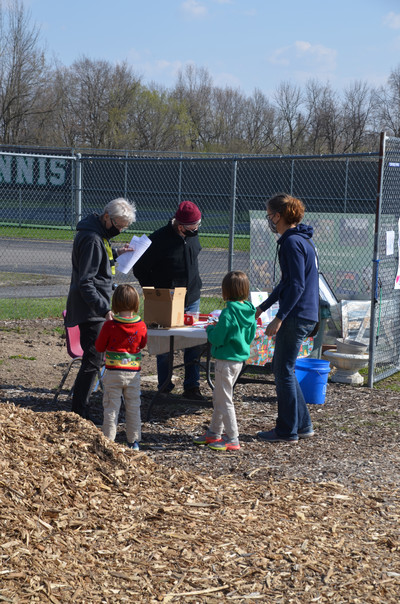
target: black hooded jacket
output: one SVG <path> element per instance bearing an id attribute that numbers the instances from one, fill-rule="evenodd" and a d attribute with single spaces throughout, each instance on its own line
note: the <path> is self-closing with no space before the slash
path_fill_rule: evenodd
<path id="1" fill-rule="evenodd" d="M 108 241 L 109 234 L 102 223 L 99 214 L 92 214 L 78 222 L 77 233 L 74 240 L 72 254 L 72 273 L 66 311 L 66 325 L 70 327 L 81 323 L 103 319 L 110 310 L 110 304 L 112 292 L 112 275 L 110 262 L 103 238 Z M 113 248 L 113 257 L 116 258 L 116 250 Z"/>
<path id="2" fill-rule="evenodd" d="M 198 261 L 198 256 L 201 250 L 201 246 L 198 237 L 181 237 L 173 228 L 171 220 L 167 225 L 157 230 L 149 236 L 152 242 L 150 246 L 133 267 L 134 274 L 142 287 L 151 286 L 158 288 L 164 288 L 187 287 L 187 292 L 185 302 L 185 307 L 199 299 L 202 282 L 199 274 Z"/>

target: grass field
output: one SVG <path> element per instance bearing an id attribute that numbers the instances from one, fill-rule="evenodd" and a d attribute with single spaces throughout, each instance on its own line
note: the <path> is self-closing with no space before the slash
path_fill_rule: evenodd
<path id="1" fill-rule="evenodd" d="M 72 241 L 76 232 L 69 227 L 48 227 L 38 226 L 20 227 L 12 225 L 2 225 L 0 228 L 0 237 L 7 238 L 53 241 Z M 202 232 L 199 236 L 200 242 L 203 248 L 211 248 L 228 249 L 229 245 L 229 235 L 221 233 L 208 233 Z M 234 241 L 234 251 L 249 251 L 250 247 L 250 239 L 248 235 L 236 235 Z M 135 235 L 139 236 L 153 232 L 154 228 L 147 230 L 129 230 L 124 233 L 124 238 Z"/>
<path id="2" fill-rule="evenodd" d="M 47 318 L 59 318 L 66 306 L 66 297 L 61 297 L 57 298 L 0 298 L 0 321 L 13 320 L 27 320 Z M 215 297 L 205 297 L 201 299 L 200 310 L 201 313 L 207 313 L 218 308 L 222 308 L 222 299 Z M 139 310 L 139 314 L 143 315 L 143 300 L 141 299 Z M 2 275 L 0 272 L 0 282 Z"/>

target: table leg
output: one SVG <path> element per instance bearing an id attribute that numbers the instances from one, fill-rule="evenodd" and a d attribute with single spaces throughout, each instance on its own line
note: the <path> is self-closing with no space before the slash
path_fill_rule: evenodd
<path id="1" fill-rule="evenodd" d="M 151 413 L 152 408 L 158 398 L 160 394 L 164 393 L 171 380 L 174 368 L 173 364 L 174 356 L 174 337 L 172 334 L 170 337 L 170 344 L 168 360 L 168 375 L 165 381 L 157 391 L 151 400 L 148 408 L 147 413 L 146 420 L 149 421 Z M 210 371 L 211 357 L 211 344 L 207 341 L 206 356 L 206 376 L 207 382 L 212 391 L 214 389 L 214 385 L 211 379 Z M 175 367 L 176 368 L 183 367 L 186 365 L 182 364 Z M 200 357 L 197 362 L 200 364 Z"/>
<path id="2" fill-rule="evenodd" d="M 172 334 L 170 337 L 170 343 L 168 359 L 168 374 L 166 379 L 159 389 L 157 391 L 151 400 L 148 409 L 146 418 L 149 422 L 150 414 L 151 410 L 155 402 L 160 394 L 164 393 L 171 380 L 173 371 L 174 344 L 174 337 Z"/>
<path id="3" fill-rule="evenodd" d="M 206 357 L 206 376 L 207 382 L 211 389 L 212 390 L 214 390 L 214 385 L 211 379 L 210 371 L 211 357 L 211 344 L 208 340 L 207 342 Z"/>

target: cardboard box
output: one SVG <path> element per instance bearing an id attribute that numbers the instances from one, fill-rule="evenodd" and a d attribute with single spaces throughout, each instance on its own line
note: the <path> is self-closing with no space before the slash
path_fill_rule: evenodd
<path id="1" fill-rule="evenodd" d="M 186 291 L 186 287 L 178 287 L 174 289 L 147 287 L 143 287 L 144 303 L 144 321 L 147 325 L 156 324 L 165 327 L 176 327 L 184 325 L 184 306 Z"/>

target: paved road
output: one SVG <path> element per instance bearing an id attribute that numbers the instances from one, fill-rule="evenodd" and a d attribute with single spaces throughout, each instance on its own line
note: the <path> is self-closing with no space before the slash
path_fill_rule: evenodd
<path id="1" fill-rule="evenodd" d="M 23 240 L 0 238 L 0 272 L 10 272 L 15 274 L 16 278 L 11 285 L 4 286 L 0 285 L 0 298 L 29 297 L 50 297 L 67 295 L 71 271 L 71 256 L 72 242 Z M 222 279 L 228 269 L 228 250 L 204 249 L 199 256 L 200 271 L 203 282 L 203 295 L 220 295 Z M 249 272 L 249 254 L 245 252 L 240 252 L 234 255 L 234 268 Z M 116 281 L 137 283 L 132 274 L 125 275 L 117 272 Z M 29 282 L 17 278 L 17 274 L 30 275 Z M 31 277 L 35 275 L 38 275 L 37 280 Z"/>

